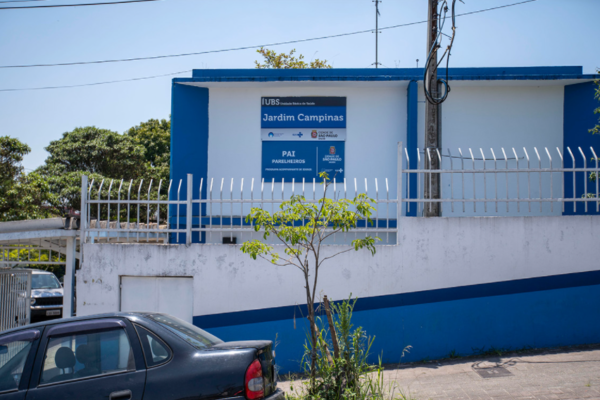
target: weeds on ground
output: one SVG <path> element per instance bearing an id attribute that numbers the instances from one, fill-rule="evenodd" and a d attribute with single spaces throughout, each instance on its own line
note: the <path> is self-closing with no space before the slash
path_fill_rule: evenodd
<path id="1" fill-rule="evenodd" d="M 331 312 L 329 313 L 329 303 L 325 301 L 328 319 L 317 318 L 317 324 L 314 328 L 317 332 L 317 347 L 316 380 L 311 388 L 311 381 L 290 381 L 290 392 L 286 394 L 286 400 L 413 400 L 410 394 L 406 394 L 398 388 L 395 382 L 385 383 L 384 378 L 384 369 L 380 356 L 378 365 L 368 365 L 367 358 L 375 338 L 370 336 L 360 327 L 355 328 L 351 321 L 354 307 L 356 300 L 349 299 L 337 304 L 331 304 Z M 306 341 L 302 363 L 305 373 L 310 376 L 312 350 L 310 346 L 310 340 Z M 409 350 L 408 346 L 405 351 Z"/>
<path id="2" fill-rule="evenodd" d="M 459 358 L 461 357 L 459 353 L 457 353 L 455 349 L 454 349 L 450 351 L 448 355 L 448 358 L 453 359 Z"/>

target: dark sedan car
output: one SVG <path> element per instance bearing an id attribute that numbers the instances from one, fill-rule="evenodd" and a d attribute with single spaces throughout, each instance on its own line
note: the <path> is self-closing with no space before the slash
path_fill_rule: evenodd
<path id="1" fill-rule="evenodd" d="M 110 400 L 227 399 L 233 400 L 254 399 L 284 400 L 283 392 L 277 389 L 275 361 L 271 341 L 254 341 L 224 342 L 195 326 L 169 315 L 154 313 L 115 313 L 48 321 L 0 333 L 0 398 L 13 400 L 64 399 Z"/>

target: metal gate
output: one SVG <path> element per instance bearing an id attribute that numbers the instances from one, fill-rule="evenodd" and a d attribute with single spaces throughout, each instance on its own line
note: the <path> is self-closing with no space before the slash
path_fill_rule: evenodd
<path id="1" fill-rule="evenodd" d="M 30 323 L 30 306 L 32 273 L 28 270 L 18 270 L 14 269 L 4 270 L 0 269 L 0 332 L 9 329 L 26 325 Z"/>

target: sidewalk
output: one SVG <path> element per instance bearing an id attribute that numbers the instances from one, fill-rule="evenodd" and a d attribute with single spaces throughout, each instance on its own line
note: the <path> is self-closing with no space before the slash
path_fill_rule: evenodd
<path id="1" fill-rule="evenodd" d="M 459 358 L 452 361 L 416 363 L 392 367 L 384 372 L 386 383 L 395 383 L 397 388 L 401 389 L 408 399 L 422 400 L 433 399 L 572 399 L 600 399 L 600 345 L 555 349 L 508 354 L 497 357 Z M 289 382 L 281 382 L 278 386 L 286 391 L 289 387 Z"/>

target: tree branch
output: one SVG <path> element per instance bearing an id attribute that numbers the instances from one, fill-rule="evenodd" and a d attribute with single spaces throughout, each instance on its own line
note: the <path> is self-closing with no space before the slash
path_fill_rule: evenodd
<path id="1" fill-rule="evenodd" d="M 353 250 L 353 248 L 349 248 L 345 250 L 337 253 L 333 255 L 326 257 L 320 261 L 319 265 L 323 264 L 326 260 L 333 258 L 339 255 Z"/>
<path id="2" fill-rule="evenodd" d="M 262 256 L 264 255 L 257 255 L 261 258 L 265 260 L 274 265 L 282 267 L 285 266 L 291 265 L 301 270 L 303 270 L 297 265 L 289 261 L 287 263 L 283 264 L 277 263 L 278 262 L 273 263 L 272 260 L 268 259 L 269 258 Z"/>
<path id="3" fill-rule="evenodd" d="M 281 239 L 280 232 L 273 228 L 270 230 L 272 230 L 274 234 L 288 249 L 293 250 L 294 250 L 282 237 Z M 302 261 L 300 257 L 296 254 L 295 256 L 299 263 L 302 265 Z M 296 264 L 292 264 L 295 265 L 296 267 Z"/>
<path id="4" fill-rule="evenodd" d="M 337 230 L 334 230 L 330 233 L 326 235 L 323 239 L 324 240 L 333 235 L 340 232 L 341 230 L 342 232 L 342 228 L 338 228 Z"/>

